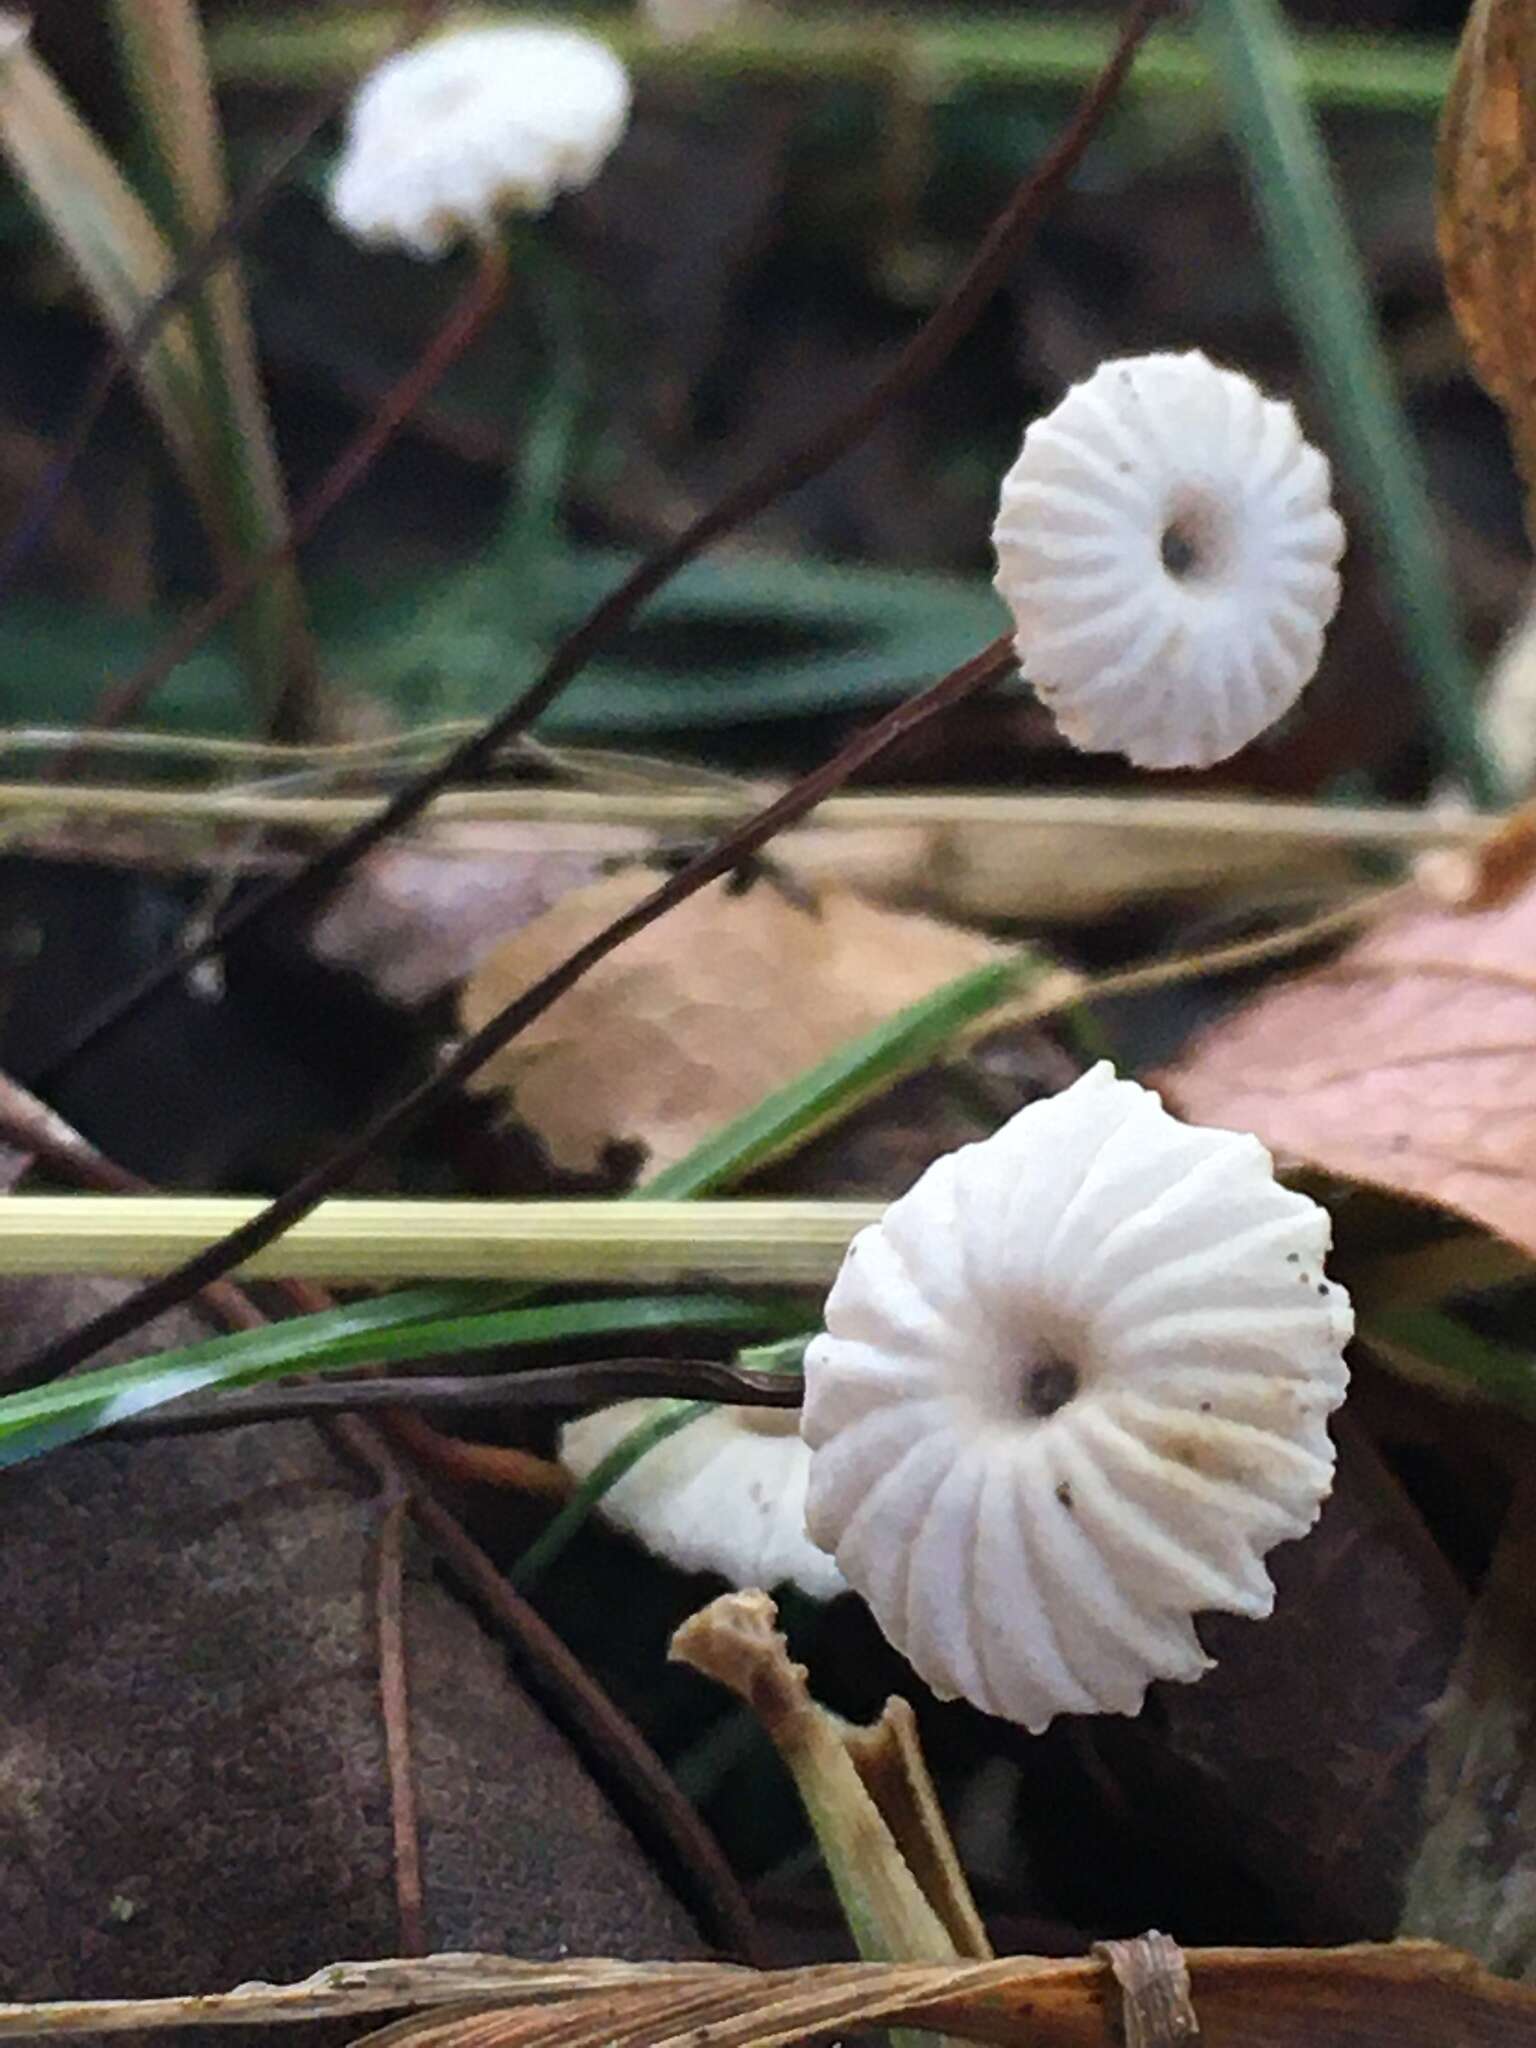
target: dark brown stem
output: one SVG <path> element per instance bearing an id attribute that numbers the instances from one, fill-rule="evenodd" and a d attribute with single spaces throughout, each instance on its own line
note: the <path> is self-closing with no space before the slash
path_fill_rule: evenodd
<path id="1" fill-rule="evenodd" d="M 612 1360 L 499 1374 L 352 1379 L 242 1390 L 207 1399 L 186 1399 L 128 1419 L 103 1434 L 132 1438 L 205 1433 L 249 1424 L 385 1408 L 447 1412 L 493 1408 L 579 1407 L 638 1398 L 712 1399 L 740 1406 L 793 1409 L 800 1401 L 803 1386 L 798 1374 L 745 1372 L 719 1362 L 658 1358 Z"/>
<path id="2" fill-rule="evenodd" d="M 750 520 L 784 495 L 822 473 L 859 443 L 890 409 L 920 388 L 940 368 L 1007 278 L 1085 154 L 1125 82 L 1140 46 L 1171 0 L 1134 0 L 1114 52 L 1067 128 L 998 218 L 952 293 L 859 402 L 799 448 L 763 467 L 635 569 L 555 650 L 542 674 L 497 717 L 362 824 L 318 853 L 304 868 L 254 891 L 193 946 L 148 970 L 95 1011 L 67 1038 L 35 1080 L 46 1089 L 90 1047 L 193 964 L 214 954 L 280 903 L 314 903 L 371 848 L 416 818 L 450 785 L 477 779 L 508 741 L 531 727 L 591 658 L 667 581 L 715 540 Z"/>
<path id="3" fill-rule="evenodd" d="M 417 1412 L 397 1407 L 382 1416 L 381 1425 L 392 1444 L 404 1452 L 414 1469 L 431 1479 L 443 1479 L 458 1487 L 492 1487 L 561 1506 L 571 1495 L 576 1484 L 557 1462 L 520 1447 L 467 1440 L 438 1430 Z"/>
<path id="4" fill-rule="evenodd" d="M 52 1380 L 252 1257 L 351 1178 L 378 1148 L 401 1137 L 619 946 L 719 877 L 733 872 L 781 831 L 805 816 L 841 785 L 921 726 L 1002 678 L 1015 664 L 1012 641 L 1004 637 L 920 695 L 897 707 L 775 800 L 680 869 L 537 981 L 462 1044 L 434 1073 L 372 1118 L 356 1135 L 239 1227 L 25 1362 L 11 1375 L 8 1386 L 17 1390 Z"/>
<path id="5" fill-rule="evenodd" d="M 58 1174 L 66 1182 L 98 1192 L 118 1194 L 146 1194 L 156 1192 L 151 1184 L 101 1153 L 48 1106 L 6 1074 L 0 1073 L 0 1135 Z M 199 1291 L 200 1302 L 214 1320 L 232 1331 L 261 1327 L 267 1319 L 238 1285 L 222 1279 Z"/>
<path id="6" fill-rule="evenodd" d="M 427 1954 L 419 1827 L 410 1726 L 408 1672 L 404 1618 L 404 1527 L 409 1494 L 398 1472 L 387 1482 L 378 1553 L 376 1610 L 379 1651 L 380 1702 L 389 1779 L 399 1950 L 402 1957 Z"/>
<path id="7" fill-rule="evenodd" d="M 241 608 L 272 569 L 291 559 L 343 499 L 353 490 L 397 432 L 479 334 L 505 294 L 507 261 L 500 243 L 486 244 L 473 278 L 421 356 L 384 397 L 373 416 L 344 449 L 295 513 L 285 540 L 243 566 L 185 620 L 133 675 L 106 689 L 89 722 L 89 732 L 113 728 L 138 715 L 159 685 L 222 623 Z M 183 965 L 202 955 L 188 951 Z"/>

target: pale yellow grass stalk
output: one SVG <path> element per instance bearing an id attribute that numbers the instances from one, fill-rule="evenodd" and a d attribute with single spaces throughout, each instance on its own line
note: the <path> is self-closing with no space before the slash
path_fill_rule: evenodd
<path id="1" fill-rule="evenodd" d="M 418 1279 L 668 1285 L 689 1283 L 827 1286 L 853 1234 L 882 1213 L 877 1203 L 800 1201 L 676 1202 L 332 1199 L 292 1227 L 281 1240 L 236 1269 L 237 1273 L 380 1285 Z M 177 1265 L 254 1216 L 264 1205 L 256 1198 L 111 1195 L 10 1195 L 0 1200 L 0 1273 L 148 1276 Z"/>

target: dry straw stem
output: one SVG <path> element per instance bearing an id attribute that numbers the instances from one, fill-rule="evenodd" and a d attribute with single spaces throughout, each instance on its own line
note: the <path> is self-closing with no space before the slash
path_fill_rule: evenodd
<path id="1" fill-rule="evenodd" d="M 837 795 L 821 803 L 812 822 L 780 840 L 779 856 L 809 883 L 836 880 L 883 901 L 936 908 L 966 919 L 1027 918 L 1051 922 L 1091 918 L 1162 893 L 1348 887 L 1361 854 L 1405 858 L 1432 851 L 1476 851 L 1498 830 L 1500 821 L 1484 815 L 1436 815 L 1405 808 L 1335 807 L 1263 800 L 939 792 Z M 729 827 L 772 792 L 765 787 L 655 788 L 454 790 L 436 800 L 434 822 L 486 827 L 485 853 L 505 850 L 495 831 L 515 824 L 549 835 L 550 850 L 628 853 L 638 833 L 673 841 Z M 198 829 L 234 824 L 345 832 L 379 813 L 384 799 L 365 795 L 293 795 L 270 790 L 177 790 L 119 785 L 72 787 L 0 782 L 0 832 L 72 819 Z M 430 829 L 420 844 L 435 851 Z"/>
<path id="2" fill-rule="evenodd" d="M 370 2037 L 373 2048 L 535 2048 L 558 2039 L 563 2048 L 598 2048 L 623 2041 L 651 2048 L 770 2048 L 876 2023 L 917 2024 L 1002 2048 L 1113 2048 L 1120 2016 L 1114 1980 L 1105 1961 L 1012 1957 L 989 1963 L 824 1965 L 769 1973 L 710 1963 L 520 1962 L 498 1957 L 453 1956 L 332 1966 L 298 1986 L 255 1985 L 224 1995 L 0 2006 L 0 2038 L 68 2037 L 213 2025 L 269 2024 L 436 2008 Z M 1431 1942 L 1333 1949 L 1213 1949 L 1185 1951 L 1194 2002 L 1210 2041 L 1260 2048 L 1508 2048 L 1536 2028 L 1536 1990 L 1494 1978 L 1472 1958 Z M 465 2011 L 492 2001 L 497 2011 Z"/>
<path id="3" fill-rule="evenodd" d="M 858 1949 L 864 1960 L 954 1960 L 959 1953 L 949 1931 L 927 1898 L 854 1763 L 836 1720 L 810 1697 L 805 1667 L 790 1659 L 772 1598 L 760 1590 L 724 1594 L 684 1622 L 673 1635 L 668 1654 L 732 1691 L 752 1709 L 792 1775 Z"/>
<path id="4" fill-rule="evenodd" d="M 151 198 L 172 248 L 182 264 L 221 230 L 230 206 L 218 120 L 202 31 L 194 0 L 113 0 L 113 14 L 125 75 L 150 160 Z M 279 546 L 287 534 L 287 501 L 257 364 L 256 350 L 238 261 L 233 252 L 209 274 L 190 303 L 189 322 L 209 404 L 207 428 L 215 447 L 227 539 L 238 559 L 247 560 Z M 291 725 L 313 715 L 305 697 L 314 676 L 299 580 L 291 563 L 278 562 L 242 624 L 269 718 Z"/>
<path id="5" fill-rule="evenodd" d="M 880 1205 L 855 1202 L 514 1202 L 337 1199 L 321 1204 L 278 1241 L 237 1267 L 241 1275 L 315 1279 L 351 1284 L 384 1284 L 412 1278 L 601 1284 L 612 1282 L 830 1285 L 852 1236 L 880 1215 Z M 169 1196 L 11 1195 L 0 1201 L 0 1274 L 156 1274 L 213 1244 L 263 1210 L 261 1201 L 234 1197 Z"/>
<path id="6" fill-rule="evenodd" d="M 199 22 L 190 0 L 115 0 L 114 10 L 126 66 L 143 127 L 159 158 L 157 167 L 174 238 L 186 254 L 197 239 L 215 235 L 229 208 L 218 126 Z M 223 384 L 231 413 L 229 428 L 240 444 L 243 473 L 254 495 L 251 513 L 261 524 L 249 539 L 276 542 L 286 525 L 285 497 L 256 363 L 255 346 L 240 275 L 233 261 L 225 261 L 206 279 L 199 295 L 212 323 L 214 347 L 204 373 Z"/>
<path id="7" fill-rule="evenodd" d="M 868 1794 L 874 1802 L 923 1893 L 945 1927 L 957 1956 L 988 1961 L 994 1954 L 964 1874 L 923 1755 L 914 1712 L 906 1699 L 894 1696 L 887 1701 L 878 1721 L 867 1727 L 841 1726 L 841 1740 Z"/>
<path id="8" fill-rule="evenodd" d="M 501 1202 L 332 1199 L 319 1203 L 266 1247 L 228 1269 L 244 1274 L 386 1283 L 409 1277 L 607 1281 L 639 1279 L 659 1286 L 694 1277 L 740 1284 L 829 1284 L 854 1233 L 881 1214 L 881 1205 L 850 1202 Z M 266 1212 L 260 1201 L 231 1197 L 7 1196 L 0 1204 L 0 1273 L 152 1274 L 221 1242 L 224 1235 Z M 1049 976 L 1014 1007 L 1011 1022 L 1037 1022 L 1091 1000 L 1140 994 L 1208 975 L 1274 961 L 1351 931 L 1402 899 L 1400 889 L 1373 890 L 1291 929 L 1089 980 L 1064 969 Z M 985 1028 L 998 1028 L 1005 1016 L 996 1011 Z"/>
<path id="9" fill-rule="evenodd" d="M 418 1123 L 628 939 L 712 882 L 739 869 L 780 832 L 794 824 L 879 755 L 930 719 L 1003 678 L 1014 662 L 1010 642 L 1001 638 L 949 675 L 897 707 L 735 831 L 702 851 L 519 995 L 495 1018 L 465 1038 L 439 1068 L 385 1106 L 340 1146 L 226 1236 L 45 1347 L 12 1371 L 13 1388 L 39 1385 L 91 1357 L 114 1338 L 143 1327 L 157 1313 L 246 1262 L 350 1181 L 368 1158 Z M 41 1087 L 103 1027 L 99 1018 L 56 1059 Z M 134 1005 L 130 991 L 112 1014 L 120 1018 Z M 174 967 L 178 973 L 201 949 L 193 948 Z"/>
<path id="10" fill-rule="evenodd" d="M 574 952 L 561 967 L 524 991 L 499 1017 L 464 1041 L 440 1069 L 379 1113 L 339 1149 L 228 1234 L 39 1351 L 12 1371 L 14 1390 L 42 1385 L 93 1356 L 112 1340 L 141 1328 L 158 1313 L 246 1263 L 271 1246 L 347 1181 L 370 1154 L 416 1123 L 619 945 L 712 880 L 733 871 L 889 745 L 942 709 L 994 679 L 1011 652 L 1001 641 L 849 743 L 842 752 L 749 822 L 668 877 L 650 896 Z M 1096 995 L 1133 993 L 1204 973 L 1281 957 L 1365 922 L 1401 896 L 1401 889 L 1369 892 L 1286 932 L 1104 979 L 1093 988 Z M 1089 985 L 1078 976 L 1062 972 L 1017 1011 L 1021 1022 L 1070 1007 L 1088 993 Z"/>
<path id="11" fill-rule="evenodd" d="M 133 332 L 143 310 L 164 292 L 172 277 L 171 256 L 146 209 L 30 47 L 27 24 L 14 13 L 0 11 L 0 147 L 38 211 L 80 275 L 111 331 L 120 339 Z M 185 314 L 168 317 L 154 343 L 137 355 L 134 371 L 212 533 L 221 532 L 222 511 L 217 470 L 209 440 L 207 390 Z"/>

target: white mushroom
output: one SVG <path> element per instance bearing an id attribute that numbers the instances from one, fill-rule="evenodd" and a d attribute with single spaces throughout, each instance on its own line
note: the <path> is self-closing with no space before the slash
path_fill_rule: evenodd
<path id="1" fill-rule="evenodd" d="M 1337 599 L 1344 528 L 1331 503 L 1329 462 L 1303 438 L 1291 406 L 1265 397 L 1249 379 L 1191 352 L 1108 361 L 1026 431 L 1021 455 L 1003 483 L 995 534 L 999 591 L 1015 616 L 1020 664 L 1065 737 L 1084 750 L 1115 751 L 1148 768 L 1205 767 L 1236 753 L 1286 713 L 1315 671 Z"/>
<path id="2" fill-rule="evenodd" d="M 1274 1603 L 1264 1553 L 1309 1529 L 1331 1487 L 1334 1455 L 1325 1423 L 1348 1386 L 1342 1350 L 1353 1329 L 1348 1297 L 1322 1274 L 1330 1221 L 1318 1204 L 1276 1183 L 1269 1154 L 1254 1136 L 1182 1125 L 1151 1092 L 1102 1064 L 1060 1095 L 1028 1107 L 988 1140 L 943 1157 L 850 1248 L 807 1359 L 802 1431 L 812 1450 L 807 1526 L 932 1689 L 1040 1730 L 1059 1712 L 1138 1711 L 1151 1679 L 1194 1680 L 1208 1665 L 1191 1617 L 1209 1608 L 1262 1617 Z"/>
<path id="3" fill-rule="evenodd" d="M 605 43 L 578 30 L 539 24 L 508 24 L 452 31 L 387 58 L 365 81 L 352 102 L 344 148 L 331 186 L 330 206 L 339 225 L 361 242 L 400 245 L 420 257 L 438 257 L 463 239 L 489 240 L 503 213 L 545 211 L 560 191 L 584 186 L 594 179 L 626 129 L 631 91 L 624 65 Z"/>
<path id="4" fill-rule="evenodd" d="M 604 1495 L 598 1512 L 654 1553 L 686 1570 L 718 1572 L 739 1589 L 793 1584 L 816 1599 L 831 1599 L 846 1589 L 835 1562 L 808 1539 L 805 1530 L 805 1498 L 810 1456 L 792 1411 L 720 1405 L 652 1448 Z M 657 1413 L 658 1403 L 639 1399 L 609 1407 L 567 1424 L 560 1438 L 560 1459 L 578 1480 L 586 1478 L 623 1439 Z"/>

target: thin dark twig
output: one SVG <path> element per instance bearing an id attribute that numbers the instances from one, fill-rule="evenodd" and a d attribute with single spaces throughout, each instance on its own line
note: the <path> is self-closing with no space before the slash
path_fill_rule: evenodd
<path id="1" fill-rule="evenodd" d="M 206 1433 L 251 1424 L 384 1408 L 434 1412 L 508 1408 L 580 1407 L 636 1398 L 713 1399 L 739 1406 L 794 1409 L 802 1397 L 802 1380 L 797 1373 L 744 1371 L 721 1362 L 660 1358 L 609 1360 L 501 1374 L 343 1379 L 237 1390 L 217 1397 L 187 1398 L 124 1420 L 102 1435 L 136 1438 Z"/>
<path id="2" fill-rule="evenodd" d="M 0 1135 L 69 1182 L 99 1192 L 122 1194 L 154 1193 L 152 1185 L 100 1152 L 58 1114 L 6 1074 L 0 1072 Z M 221 1279 L 200 1290 L 200 1302 L 216 1320 L 234 1331 L 260 1327 L 266 1319 L 237 1284 Z"/>
<path id="3" fill-rule="evenodd" d="M 472 278 L 419 358 L 386 394 L 373 414 L 345 447 L 294 514 L 284 540 L 246 563 L 168 637 L 138 670 L 105 690 L 87 726 L 89 732 L 112 728 L 138 715 L 153 692 L 212 632 L 252 596 L 272 569 L 291 559 L 358 483 L 402 426 L 483 329 L 504 295 L 507 275 L 506 255 L 498 242 L 485 246 Z M 180 964 L 184 966 L 203 956 L 200 949 L 187 948 Z M 68 1064 L 66 1054 L 53 1065 Z"/>
<path id="4" fill-rule="evenodd" d="M 404 1528 L 409 1492 L 398 1469 L 383 1482 L 385 1504 L 378 1545 L 376 1610 L 379 1653 L 380 1702 L 390 1795 L 399 1950 L 404 1957 L 427 1954 L 419 1825 L 410 1727 L 408 1673 L 404 1620 Z"/>
<path id="5" fill-rule="evenodd" d="M 750 1904 L 715 1839 L 653 1749 L 561 1639 L 507 1580 L 450 1512 L 419 1483 L 409 1489 L 409 1511 L 423 1537 L 520 1654 L 525 1665 L 590 1751 L 600 1756 L 637 1799 L 657 1831 L 664 1835 L 681 1868 L 691 1874 L 714 1941 L 741 1960 L 759 1966 L 764 1956 Z M 334 1438 L 383 1484 L 400 1467 L 374 1427 L 359 1417 L 336 1417 L 328 1425 Z"/>
<path id="6" fill-rule="evenodd" d="M 1002 678 L 1014 665 L 1013 641 L 1004 637 L 916 697 L 898 706 L 843 747 L 837 754 L 661 883 L 656 889 L 601 930 L 473 1034 L 429 1076 L 368 1121 L 359 1132 L 246 1222 L 78 1329 L 63 1336 L 16 1369 L 7 1385 L 17 1390 L 50 1381 L 253 1256 L 350 1179 L 379 1147 L 402 1136 L 620 945 L 713 881 L 734 871 L 782 830 L 804 817 L 845 782 L 922 725 Z"/>
<path id="7" fill-rule="evenodd" d="M 1134 0 L 1114 52 L 1062 135 L 998 217 L 957 286 L 860 401 L 797 449 L 767 464 L 638 566 L 557 648 L 537 680 L 473 737 L 395 795 L 379 812 L 321 851 L 302 869 L 253 891 L 196 944 L 147 970 L 88 1016 L 35 1078 L 48 1087 L 89 1048 L 193 964 L 212 955 L 283 901 L 296 904 L 320 899 L 359 858 L 419 815 L 451 784 L 476 780 L 510 739 L 530 728 L 592 657 L 668 580 L 709 545 L 827 469 L 861 441 L 890 409 L 921 387 L 942 366 L 1004 282 L 1085 154 L 1125 82 L 1140 46 L 1172 0 Z"/>
<path id="8" fill-rule="evenodd" d="M 573 1493 L 576 1484 L 558 1462 L 521 1447 L 471 1440 L 438 1429 L 418 1412 L 396 1407 L 381 1417 L 381 1426 L 392 1444 L 402 1452 L 413 1468 L 430 1480 L 442 1480 L 464 1487 L 487 1487 L 517 1493 L 529 1499 L 562 1505 Z"/>
<path id="9" fill-rule="evenodd" d="M 10 1142 L 27 1151 L 66 1180 L 100 1193 L 148 1193 L 147 1183 L 101 1153 L 50 1106 L 6 1074 L 0 1073 L 0 1133 Z"/>
<path id="10" fill-rule="evenodd" d="M 10 595 L 14 579 L 43 538 L 118 382 L 156 338 L 165 323 L 198 290 L 260 218 L 316 136 L 346 105 L 354 87 L 350 80 L 310 105 L 278 144 L 258 176 L 215 228 L 186 253 L 169 283 L 144 306 L 124 336 L 113 339 L 82 400 L 69 436 L 34 490 L 28 509 L 0 550 L 0 603 Z M 420 0 L 391 48 L 402 48 L 421 34 L 448 0 Z"/>

